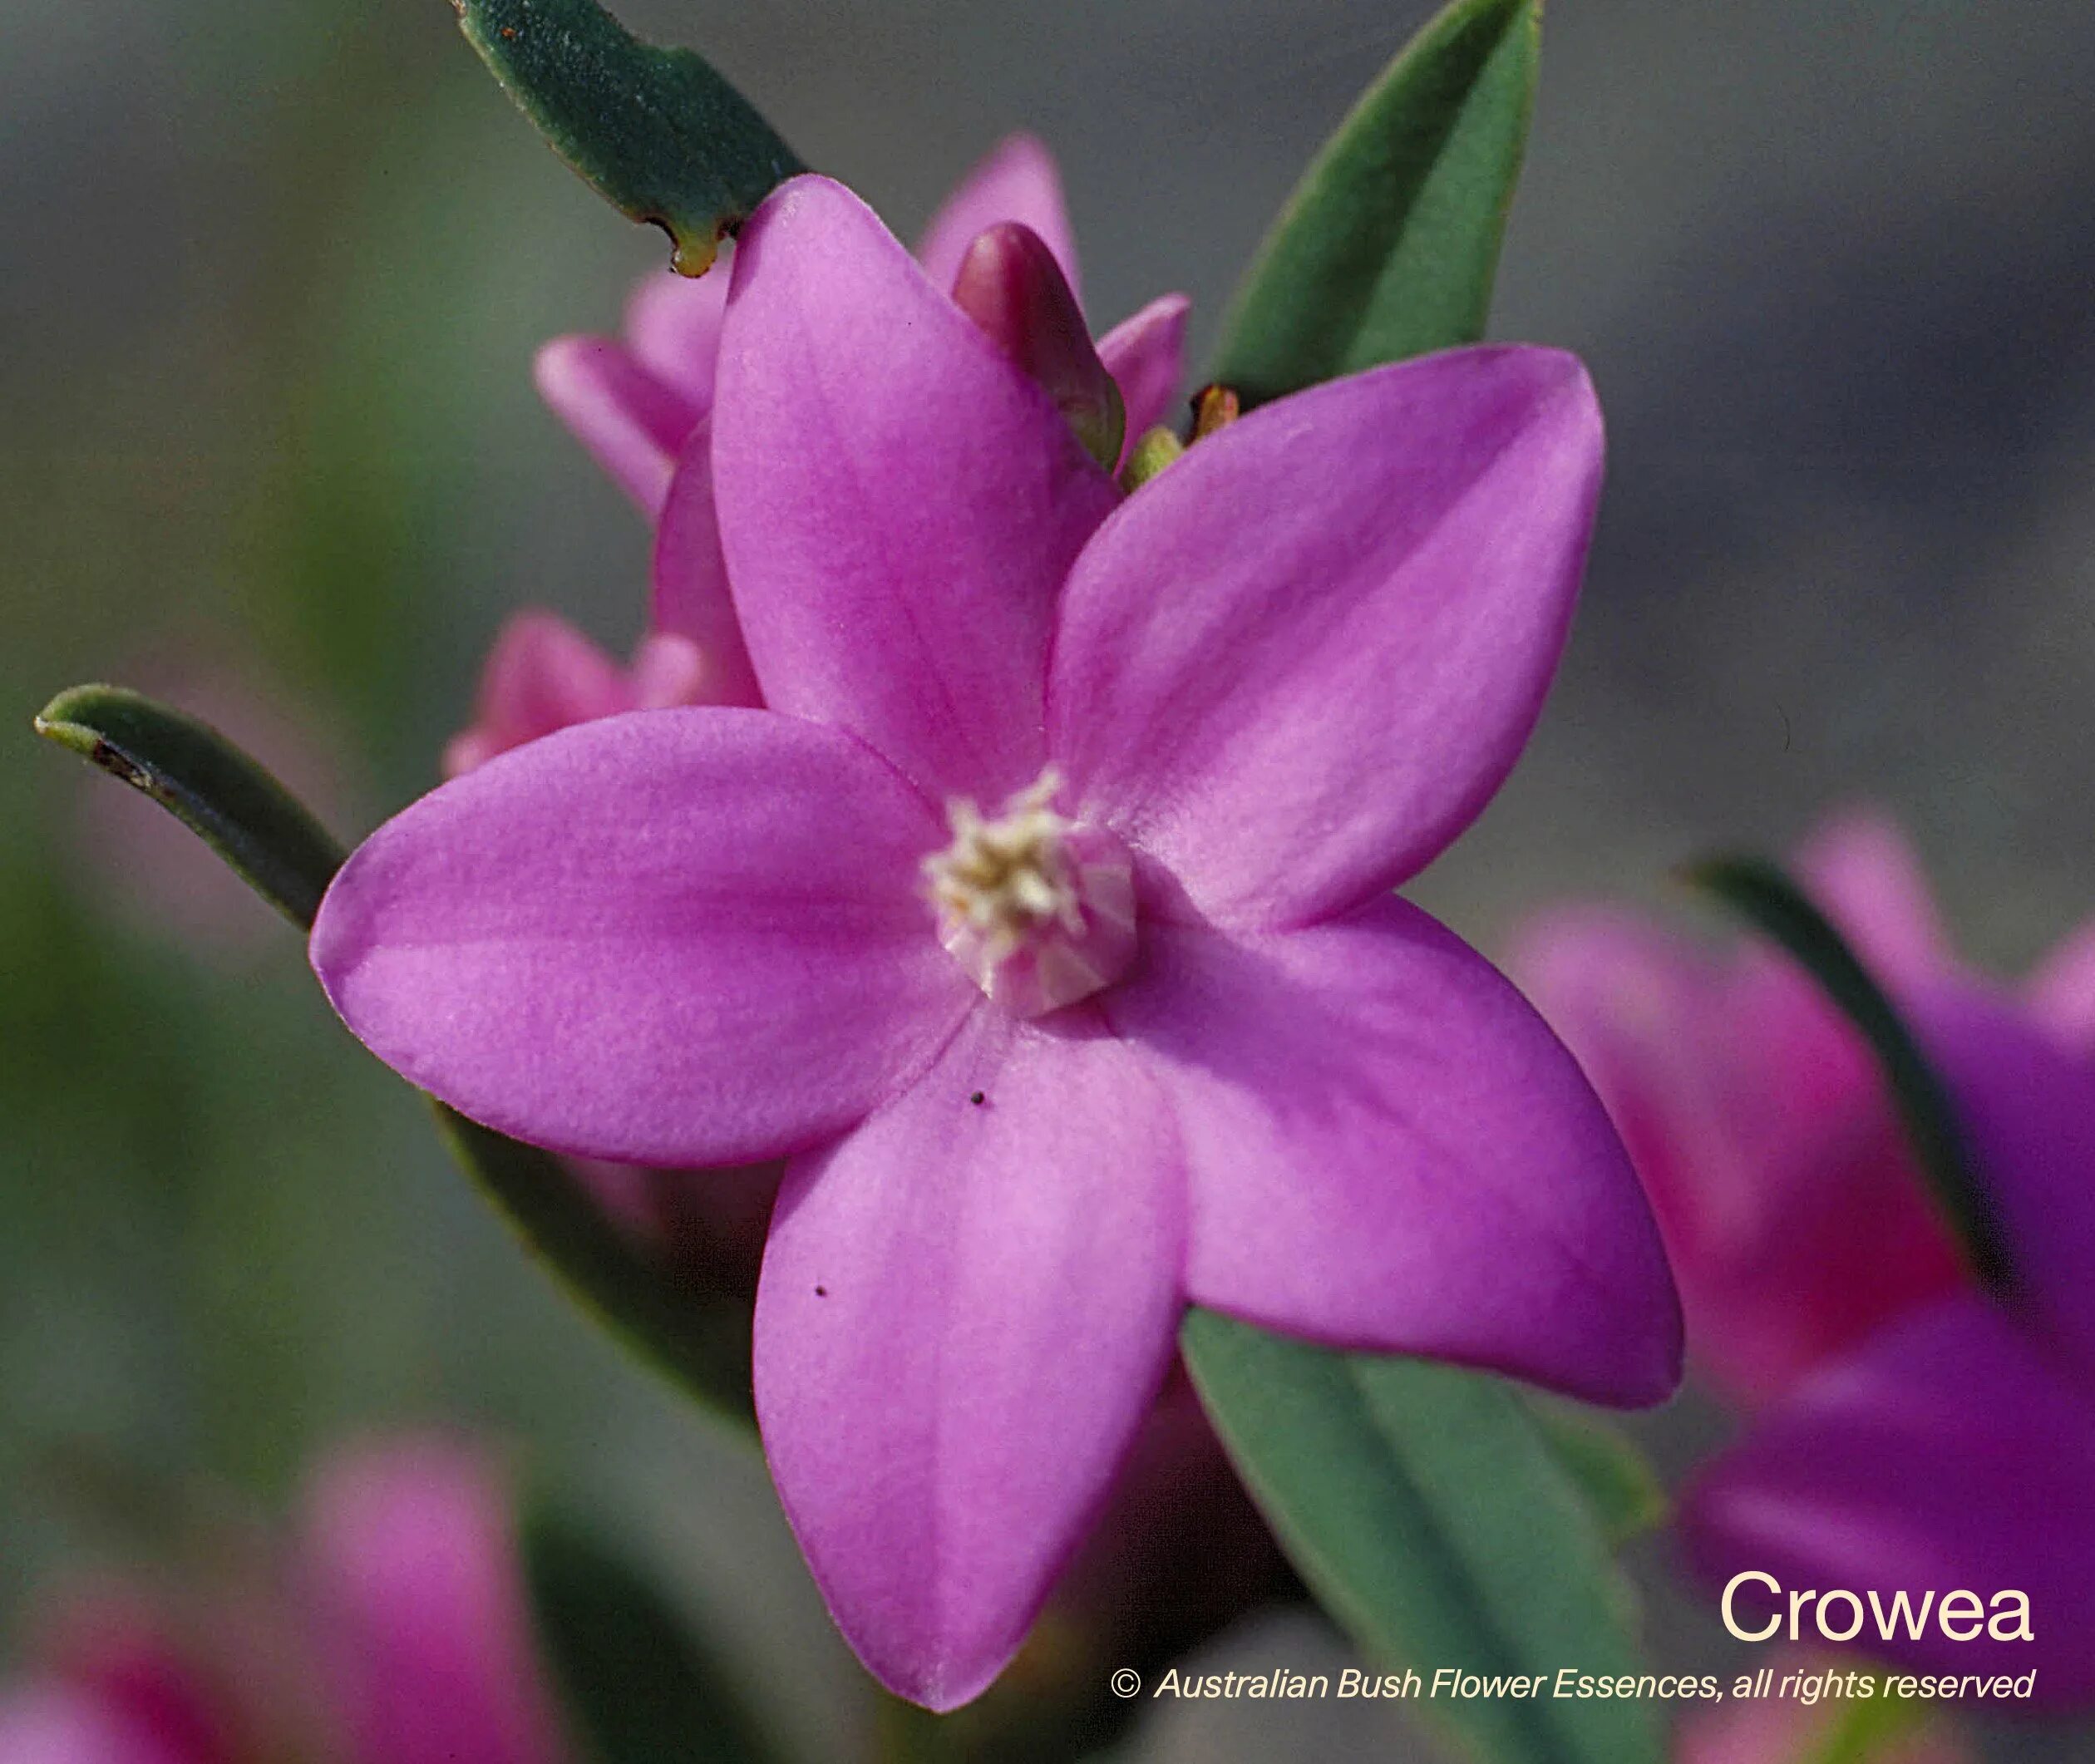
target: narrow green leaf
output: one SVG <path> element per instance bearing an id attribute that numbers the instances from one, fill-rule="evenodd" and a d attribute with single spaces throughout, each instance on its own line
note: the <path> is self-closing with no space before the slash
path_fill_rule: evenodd
<path id="1" fill-rule="evenodd" d="M 204 839 L 240 878 L 295 924 L 308 929 L 328 884 L 345 855 L 343 848 L 268 771 L 200 721 L 129 690 L 103 685 L 86 685 L 58 694 L 33 721 L 37 733 L 75 751 L 154 799 Z"/>
<path id="2" fill-rule="evenodd" d="M 1541 0 L 1454 0 L 1404 49 L 1360 101 L 1316 158 L 1278 218 L 1231 306 L 1212 378 L 1237 389 L 1249 406 L 1373 366 L 1476 340 L 1483 336 L 1502 239 L 1525 149 L 1539 64 Z"/>
<path id="3" fill-rule="evenodd" d="M 1482 1756 L 1517 1764 L 1657 1764 L 1662 1745 L 1650 1701 L 1551 1695 L 1560 1669 L 1601 1677 L 1636 1673 L 1639 1657 L 1628 1633 L 1629 1595 L 1595 1518 L 1518 1393 L 1501 1381 L 1417 1361 L 1330 1353 L 1197 1309 L 1189 1315 L 1180 1338 L 1187 1365 L 1225 1446 L 1304 1580 L 1368 1652 L 1395 1668 L 1416 1668 L 1428 1683 L 1436 1668 L 1547 1679 L 1540 1694 L 1422 1701 Z"/>
<path id="4" fill-rule="evenodd" d="M 1696 864 L 1686 872 L 1687 881 L 1722 903 L 1780 946 L 1801 965 L 1862 1036 L 1881 1067 L 1920 1165 L 1976 1277 L 1995 1293 L 2008 1293 L 2015 1285 L 2012 1263 L 1990 1199 L 1974 1174 L 1954 1102 L 1912 1034 L 1838 931 L 1779 866 L 1757 856 L 1725 856 Z"/>
<path id="5" fill-rule="evenodd" d="M 633 37 L 594 0 L 453 0 L 463 32 L 496 78 L 564 160 L 597 191 L 632 219 L 662 227 L 673 240 L 676 268 L 695 277 L 710 267 L 721 238 L 734 231 L 776 185 L 806 168 L 747 100 L 693 51 L 651 47 Z"/>
<path id="6" fill-rule="evenodd" d="M 520 1530 L 523 1561 L 538 1634 L 557 1683 L 598 1764 L 762 1764 L 775 1757 L 718 1662 L 702 1648 L 688 1624 L 647 1579 L 589 1531 L 548 1509 L 528 1511 Z"/>
<path id="7" fill-rule="evenodd" d="M 1618 1547 L 1664 1523 L 1670 1508 L 1667 1495 L 1649 1461 L 1618 1429 L 1581 1410 L 1555 1401 L 1531 1399 L 1530 1409 L 1560 1468 L 1581 1494 L 1609 1545 Z"/>
<path id="8" fill-rule="evenodd" d="M 747 1303 L 690 1284 L 628 1240 L 559 1159 L 473 1123 L 432 1099 L 441 1135 L 462 1168 L 515 1230 L 529 1251 L 588 1309 L 703 1407 L 754 1427 L 750 1378 L 750 1310 Z M 96 684 L 62 692 L 34 721 L 37 731 L 149 795 L 200 835 L 230 867 L 303 931 L 309 932 L 327 887 L 346 856 L 343 847 L 263 766 L 205 723 L 131 691 Z"/>

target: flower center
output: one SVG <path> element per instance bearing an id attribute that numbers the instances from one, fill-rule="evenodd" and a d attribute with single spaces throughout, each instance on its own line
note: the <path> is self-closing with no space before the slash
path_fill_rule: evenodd
<path id="1" fill-rule="evenodd" d="M 1132 958 L 1136 939 L 1132 865 L 1124 845 L 1107 830 L 1069 820 L 1052 806 L 1062 781 L 1050 766 L 1033 785 L 1011 798 L 995 818 L 985 819 L 973 801 L 958 798 L 948 805 L 952 845 L 924 860 L 924 869 L 942 944 L 988 997 L 1019 1017 L 1038 1017 L 1085 998 L 1117 978 Z"/>

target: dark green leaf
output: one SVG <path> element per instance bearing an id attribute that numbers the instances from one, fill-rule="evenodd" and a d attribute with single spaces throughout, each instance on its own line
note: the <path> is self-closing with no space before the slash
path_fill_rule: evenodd
<path id="1" fill-rule="evenodd" d="M 746 1300 L 680 1280 L 674 1269 L 636 1248 L 558 1157 L 495 1133 L 436 1103 L 438 1128 L 456 1158 L 539 1260 L 588 1308 L 702 1405 L 753 1426 L 750 1380 L 750 1307 Z M 301 930 L 309 931 L 328 885 L 346 856 L 343 849 L 264 768 L 206 725 L 132 691 L 87 685 L 57 695 L 35 721 L 36 730 L 145 791 L 183 820 Z"/>
<path id="2" fill-rule="evenodd" d="M 1255 258 L 1228 316 L 1213 379 L 1236 388 L 1250 405 L 1345 374 L 1481 338 L 1484 332 L 1501 244 L 1525 148 L 1539 62 L 1540 0 L 1456 0 L 1427 26 L 1368 91 L 1308 170 Z"/>
<path id="3" fill-rule="evenodd" d="M 1918 1160 L 1977 1278 L 1994 1293 L 2006 1293 L 2014 1285 L 2013 1267 L 1989 1197 L 1974 1174 L 1960 1122 L 1949 1092 L 1890 1002 L 1835 928 L 1778 865 L 1757 857 L 1718 857 L 1690 867 L 1686 880 L 1717 899 L 1781 947 L 1802 966 L 1862 1036 L 1881 1067 Z"/>
<path id="4" fill-rule="evenodd" d="M 674 244 L 676 267 L 695 277 L 712 264 L 720 238 L 733 231 L 776 184 L 806 168 L 743 96 L 696 53 L 686 49 L 658 49 L 638 41 L 594 0 L 454 0 L 462 31 L 493 73 L 564 160 L 600 194 L 632 219 L 663 227 Z"/>
<path id="5" fill-rule="evenodd" d="M 136 692 L 101 684 L 71 688 L 52 700 L 33 722 L 37 733 L 72 750 L 155 800 L 205 840 L 244 880 L 300 929 L 309 929 L 324 889 L 345 855 L 342 847 L 267 771 L 203 722 Z"/>
<path id="6" fill-rule="evenodd" d="M 600 1764 L 753 1764 L 775 1757 L 717 1660 L 702 1648 L 688 1624 L 648 1579 L 582 1527 L 541 1508 L 528 1514 L 522 1527 L 522 1558 L 540 1639 L 568 1707 Z"/>
<path id="7" fill-rule="evenodd" d="M 1328 1353 L 1197 1309 L 1181 1333 L 1185 1359 L 1224 1442 L 1304 1580 L 1370 1653 L 1430 1678 L 1436 1668 L 1552 1679 L 1541 1695 L 1422 1701 L 1482 1755 L 1514 1764 L 1655 1764 L 1662 1752 L 1653 1703 L 1636 1699 L 1557 1697 L 1549 1693 L 1560 1668 L 1599 1676 L 1635 1673 L 1639 1658 L 1628 1634 L 1629 1596 L 1598 1524 L 1518 1392 L 1499 1380 L 1420 1362 Z"/>
<path id="8" fill-rule="evenodd" d="M 1619 1430 L 1585 1411 L 1552 1401 L 1533 1399 L 1530 1407 L 1560 1468 L 1579 1490 L 1609 1544 L 1617 1547 L 1664 1523 L 1669 1512 L 1669 1501 L 1658 1476 L 1645 1457 Z"/>

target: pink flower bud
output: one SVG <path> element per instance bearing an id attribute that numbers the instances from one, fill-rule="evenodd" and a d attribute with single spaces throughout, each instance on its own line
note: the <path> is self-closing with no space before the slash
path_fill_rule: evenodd
<path id="1" fill-rule="evenodd" d="M 1082 313 L 1052 253 L 1040 236 L 1022 224 L 1006 222 L 990 227 L 975 239 L 963 260 L 953 288 L 953 299 L 969 318 L 1048 392 L 1088 451 L 1108 471 L 1118 463 L 1126 417 L 1119 387 L 1093 346 Z"/>

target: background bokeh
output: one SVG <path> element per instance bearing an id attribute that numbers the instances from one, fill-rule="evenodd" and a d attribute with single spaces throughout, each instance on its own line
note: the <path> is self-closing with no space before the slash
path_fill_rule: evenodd
<path id="1" fill-rule="evenodd" d="M 107 1547 L 137 1480 L 195 1474 L 278 1500 L 318 1446 L 349 1430 L 443 1417 L 488 1429 L 537 1475 L 603 1509 L 719 1632 L 808 1757 L 831 1756 L 863 1682 L 828 1628 L 752 1454 L 678 1411 L 557 1300 L 442 1160 L 415 1099 L 340 1032 L 304 974 L 296 937 L 154 826 L 153 811 L 30 739 L 27 717 L 59 685 L 112 677 L 196 704 L 279 761 L 352 835 L 431 783 L 490 633 L 512 608 L 550 604 L 623 651 L 639 630 L 643 527 L 534 398 L 527 363 L 545 336 L 613 324 L 628 281 L 663 254 L 559 167 L 478 67 L 438 0 L 0 0 L 0 1624 L 67 1562 Z M 1521 912 L 1569 892 L 1664 897 L 1669 866 L 1712 844 L 1783 845 L 1831 805 L 1881 799 L 1914 828 L 1969 949 L 2014 968 L 2095 903 L 2095 13 L 2083 0 L 1560 0 L 1549 19 L 1542 99 L 1494 328 L 1584 353 L 1611 416 L 1612 478 L 1581 622 L 1550 715 L 1512 786 L 1418 894 L 1488 949 Z M 1414 0 L 624 0 L 636 29 L 704 47 L 811 161 L 856 185 L 904 231 L 1009 126 L 1038 130 L 1066 166 L 1095 316 L 1109 322 L 1167 287 L 1195 294 L 1199 342 L 1303 160 L 1426 8 Z M 1317 1757 L 1406 1747 L 1387 1712 L 1236 1707 L 1179 1713 L 1143 1736 L 1156 1757 Z M 1725 1659 L 1706 1600 L 1667 1591 L 1658 1546 L 1644 1552 L 1662 1657 Z M 1235 1637 L 1223 1651 L 1306 1665 L 1338 1644 L 1306 1626 Z M 1721 1424 L 1691 1400 L 1643 1431 L 1669 1466 Z M 1995 1736 L 2000 1756 L 2067 1757 L 2063 1740 Z"/>

